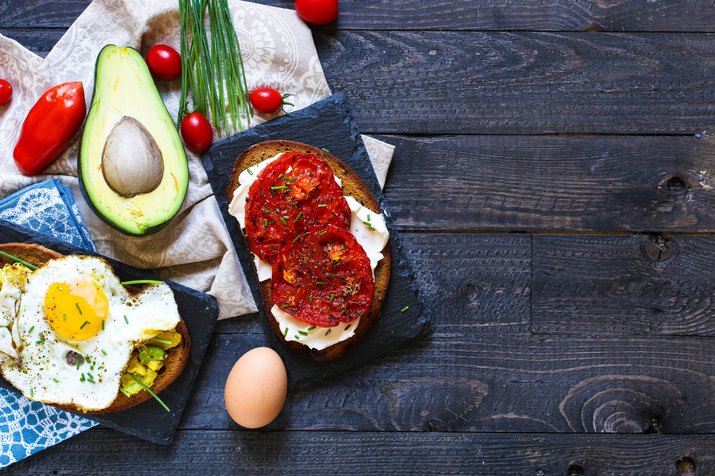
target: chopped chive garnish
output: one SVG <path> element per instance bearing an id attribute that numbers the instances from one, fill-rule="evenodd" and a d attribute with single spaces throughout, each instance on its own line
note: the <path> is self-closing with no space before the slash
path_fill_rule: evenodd
<path id="1" fill-rule="evenodd" d="M 368 221 L 363 221 L 363 222 L 371 231 L 375 231 L 376 230 L 374 226 Z"/>
<path id="2" fill-rule="evenodd" d="M 63 315 L 63 321 L 66 321 L 67 315 L 66 317 L 66 313 L 64 314 Z"/>
<path id="3" fill-rule="evenodd" d="M 308 334 L 307 332 L 303 331 L 298 331 L 298 333 L 304 336 L 307 336 Z"/>
<path id="4" fill-rule="evenodd" d="M 331 152 L 326 148 L 322 148 L 320 149 L 329 154 Z"/>
<path id="5" fill-rule="evenodd" d="M 332 329 L 328 329 L 325 333 L 326 337 L 329 333 L 330 335 L 330 333 Z"/>
<path id="6" fill-rule="evenodd" d="M 152 395 L 152 397 L 156 399 L 167 412 L 171 412 L 168 406 L 142 381 L 138 378 L 132 373 L 130 373 L 132 372 L 128 373 L 136 382 L 148 392 Z"/>
<path id="7" fill-rule="evenodd" d="M 296 217 L 293 222 L 295 223 L 296 222 L 303 216 L 303 212 L 301 211 Z"/>
<path id="8" fill-rule="evenodd" d="M 268 219 L 264 219 L 264 227 L 267 227 L 268 225 Z"/>
<path id="9" fill-rule="evenodd" d="M 281 190 L 289 188 L 289 186 L 285 185 L 280 185 L 278 186 L 270 186 L 271 190 Z"/>
<path id="10" fill-rule="evenodd" d="M 34 324 L 33 327 L 32 325 L 28 331 L 30 334 L 34 329 Z"/>
<path id="11" fill-rule="evenodd" d="M 105 328 L 105 320 L 102 320 L 101 325 L 101 329 L 104 330 Z"/>
<path id="12" fill-rule="evenodd" d="M 84 382 L 85 380 L 85 375 L 86 374 L 82 373 L 80 378 L 80 382 Z"/>
<path id="13" fill-rule="evenodd" d="M 39 344 L 44 342 L 45 340 L 44 334 L 42 333 L 40 333 L 38 337 L 40 338 L 35 342 Z"/>
<path id="14" fill-rule="evenodd" d="M 77 368 L 78 370 L 83 362 L 83 359 L 80 355 L 77 359 L 76 369 Z"/>
<path id="15" fill-rule="evenodd" d="M 313 296 L 311 293 L 309 296 L 309 301 L 311 304 L 313 300 Z"/>
<path id="16" fill-rule="evenodd" d="M 371 214 L 367 214 L 367 221 L 370 222 L 371 220 Z"/>
<path id="17" fill-rule="evenodd" d="M 317 205 L 318 208 L 322 208 L 327 207 L 327 204 L 321 204 Z"/>
<path id="18" fill-rule="evenodd" d="M 105 356 L 107 356 L 107 352 L 103 349 L 101 349 L 101 353 Z"/>
<path id="19" fill-rule="evenodd" d="M 294 239 L 293 242 L 294 243 L 296 243 L 300 237 L 298 234 Z"/>
<path id="20" fill-rule="evenodd" d="M 346 330 L 346 331 L 350 329 L 351 325 L 352 324 L 348 324 L 345 328 L 344 330 Z"/>
<path id="21" fill-rule="evenodd" d="M 263 209 L 263 212 L 267 214 L 269 214 L 272 212 L 268 209 Z"/>
<path id="22" fill-rule="evenodd" d="M 172 345 L 172 342 L 168 340 L 158 338 L 154 337 L 156 338 L 152 338 L 151 341 L 162 344 L 167 345 Z"/>
<path id="23" fill-rule="evenodd" d="M 406 306 L 400 309 L 401 314 L 402 313 L 404 313 L 408 311 L 409 310 L 409 306 Z"/>
<path id="24" fill-rule="evenodd" d="M 331 294 L 329 300 L 331 303 L 334 299 L 334 294 Z"/>
<path id="25" fill-rule="evenodd" d="M 249 169 L 251 168 L 247 169 L 246 170 L 249 175 L 253 175 L 253 172 Z"/>
<path id="26" fill-rule="evenodd" d="M 316 285 L 323 286 L 325 285 L 325 282 L 321 281 L 316 281 Z"/>
<path id="27" fill-rule="evenodd" d="M 83 314 L 81 309 L 79 303 L 75 302 L 75 305 L 80 315 L 82 315 Z"/>
<path id="28" fill-rule="evenodd" d="M 60 380 L 59 379 L 55 377 L 56 378 L 51 379 L 56 383 L 59 383 Z"/>
<path id="29" fill-rule="evenodd" d="M 126 315 L 123 316 L 126 324 L 130 324 L 128 322 L 128 319 Z"/>
<path id="30" fill-rule="evenodd" d="M 326 234 L 328 232 L 324 230 L 325 231 L 321 231 L 318 235 L 318 236 L 322 236 Z"/>
<path id="31" fill-rule="evenodd" d="M 30 390 L 30 396 L 33 397 L 34 397 L 34 388 L 31 387 Z"/>
<path id="32" fill-rule="evenodd" d="M 120 387 L 120 391 L 127 397 L 129 398 L 132 396 L 122 387 Z"/>
<path id="33" fill-rule="evenodd" d="M 286 337 L 289 330 L 288 326 L 287 328 L 286 326 L 284 333 L 284 337 Z"/>
<path id="34" fill-rule="evenodd" d="M 154 280 L 133 280 L 129 281 L 126 281 L 119 283 L 123 285 L 146 284 L 162 284 L 163 282 L 164 281 Z"/>
<path id="35" fill-rule="evenodd" d="M 87 374 L 87 378 L 93 380 L 94 378 L 92 374 L 88 372 Z"/>
<path id="36" fill-rule="evenodd" d="M 300 339 L 300 336 L 297 334 L 295 334 L 294 337 L 297 341 L 298 340 Z"/>
<path id="37" fill-rule="evenodd" d="M 89 324 L 89 321 L 84 321 L 84 323 L 80 326 L 80 330 L 84 328 L 85 326 Z"/>
<path id="38" fill-rule="evenodd" d="M 281 223 L 284 225 L 288 224 L 287 223 L 286 219 L 289 218 L 285 216 L 281 216 L 280 219 Z"/>
<path id="39" fill-rule="evenodd" d="M 38 269 L 38 267 L 32 264 L 6 252 L 0 251 L 0 256 L 2 256 L 15 261 L 16 262 L 30 269 L 30 270 L 34 270 Z"/>
<path id="40" fill-rule="evenodd" d="M 315 329 L 316 327 L 317 326 L 312 326 L 308 328 L 308 331 L 311 331 Z"/>

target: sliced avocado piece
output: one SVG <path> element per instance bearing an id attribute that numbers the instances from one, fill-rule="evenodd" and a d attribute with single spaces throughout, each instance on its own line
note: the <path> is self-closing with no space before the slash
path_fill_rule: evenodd
<path id="1" fill-rule="evenodd" d="M 149 361 L 164 360 L 166 355 L 163 349 L 159 347 L 147 346 L 140 350 L 138 357 L 141 364 L 147 364 Z"/>
<path id="2" fill-rule="evenodd" d="M 178 213 L 186 194 L 189 176 L 186 155 L 177 130 L 160 96 L 145 62 L 139 52 L 132 48 L 107 45 L 100 52 L 96 63 L 94 93 L 81 141 L 78 164 L 81 190 L 96 214 L 111 226 L 126 234 L 140 236 L 151 234 L 166 225 Z"/>

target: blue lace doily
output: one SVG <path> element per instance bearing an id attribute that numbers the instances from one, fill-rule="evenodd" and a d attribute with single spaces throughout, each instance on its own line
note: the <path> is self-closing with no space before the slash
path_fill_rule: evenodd
<path id="1" fill-rule="evenodd" d="M 96 425 L 93 421 L 81 417 L 37 402 L 31 402 L 19 394 L 0 387 L 0 469 L 60 442 Z M 93 251 L 95 249 L 80 216 L 70 190 L 57 179 L 50 179 L 32 185 L 0 200 L 0 218 L 14 223 L 42 234 L 48 234 L 77 246 Z"/>

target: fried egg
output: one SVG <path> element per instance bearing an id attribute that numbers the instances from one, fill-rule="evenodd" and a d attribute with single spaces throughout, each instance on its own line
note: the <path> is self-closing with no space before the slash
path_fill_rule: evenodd
<path id="1" fill-rule="evenodd" d="M 33 272 L 19 265 L 5 266 L 0 274 L 0 371 L 5 379 L 28 398 L 46 403 L 75 406 L 86 411 L 100 410 L 111 406 L 119 391 L 120 379 L 136 346 L 163 331 L 174 329 L 181 319 L 171 290 L 167 284 L 151 284 L 137 294 L 130 294 L 104 260 L 88 256 L 68 256 L 50 261 Z"/>

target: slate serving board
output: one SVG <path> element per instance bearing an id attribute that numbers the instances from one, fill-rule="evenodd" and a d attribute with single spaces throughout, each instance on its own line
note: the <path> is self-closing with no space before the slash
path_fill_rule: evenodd
<path id="1" fill-rule="evenodd" d="M 257 143 L 270 140 L 288 140 L 301 142 L 325 149 L 351 167 L 368 186 L 382 208 L 391 237 L 393 257 L 391 279 L 381 314 L 363 340 L 349 349 L 341 358 L 329 363 L 320 363 L 288 349 L 273 334 L 262 307 L 258 306 L 261 319 L 272 346 L 281 356 L 287 368 L 290 389 L 298 389 L 339 374 L 404 345 L 424 332 L 429 320 L 414 281 L 414 274 L 401 246 L 397 232 L 355 122 L 351 117 L 346 97 L 342 94 L 337 94 L 301 110 L 260 125 L 214 144 L 204 157 L 203 162 L 220 208 L 221 212 L 256 301 L 260 303 L 260 293 L 247 243 L 236 220 L 228 212 L 229 197 L 226 192 L 235 160 L 244 150 Z M 400 312 L 406 306 L 410 306 L 407 312 Z"/>
<path id="2" fill-rule="evenodd" d="M 188 401 L 203 358 L 207 349 L 218 315 L 218 306 L 214 298 L 176 283 L 164 280 L 173 290 L 179 312 L 186 324 L 191 340 L 190 356 L 185 368 L 177 379 L 159 395 L 172 411 L 167 412 L 153 399 L 128 409 L 103 415 L 88 415 L 77 413 L 85 418 L 89 417 L 103 425 L 154 443 L 167 445 L 171 443 L 176 429 Z M 30 232 L 4 220 L 0 220 L 0 243 L 19 242 L 40 244 L 63 254 L 78 254 L 98 256 L 107 260 L 121 280 L 144 279 L 162 279 L 146 271 L 136 269 L 116 261 L 60 241 L 50 236 Z M 0 384 L 8 388 L 13 388 L 0 377 Z"/>

